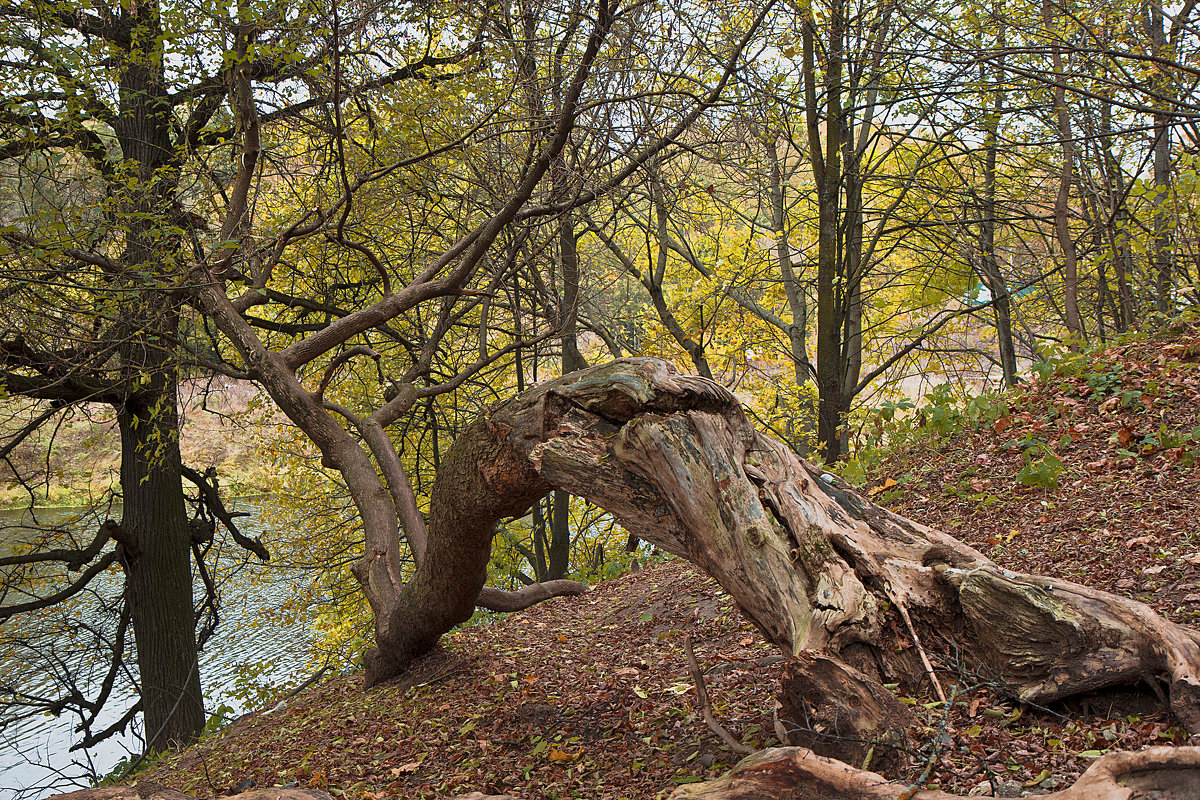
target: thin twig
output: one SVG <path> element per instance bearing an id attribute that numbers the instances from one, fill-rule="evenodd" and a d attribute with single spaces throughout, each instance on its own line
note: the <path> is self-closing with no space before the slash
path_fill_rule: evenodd
<path id="1" fill-rule="evenodd" d="M 943 702 L 947 702 L 947 698 L 937 678 L 927 654 L 920 641 L 912 621 L 904 604 L 898 598 L 893 598 L 900 614 L 904 621 L 930 680 L 939 699 Z"/>
<path id="2" fill-rule="evenodd" d="M 704 680 L 694 653 L 691 636 L 685 635 L 684 645 L 692 678 L 696 688 L 701 713 L 705 721 L 713 732 L 717 734 L 733 751 L 743 755 L 748 755 L 754 753 L 755 749 L 738 741 L 732 734 L 719 723 L 713 715 Z"/>
<path id="3" fill-rule="evenodd" d="M 931 751 L 928 756 L 924 770 L 914 783 L 898 796 L 896 800 L 911 800 L 931 778 L 941 755 L 950 741 L 946 731 L 953 705 L 962 690 L 957 686 L 946 703 L 945 710 Z"/>

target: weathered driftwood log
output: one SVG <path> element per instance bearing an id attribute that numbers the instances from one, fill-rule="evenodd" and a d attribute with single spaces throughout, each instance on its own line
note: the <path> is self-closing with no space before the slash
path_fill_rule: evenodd
<path id="1" fill-rule="evenodd" d="M 916 800 L 964 800 L 963 796 L 935 790 L 915 790 L 910 796 L 903 793 L 909 788 L 874 773 L 856 769 L 838 761 L 817 755 L 803 748 L 789 747 L 764 750 L 746 758 L 729 773 L 713 781 L 680 787 L 670 796 L 670 800 L 896 800 L 901 797 Z M 1040 796 L 1046 800 L 1194 800 L 1200 791 L 1200 747 L 1156 747 L 1144 751 L 1110 753 L 1099 759 L 1070 788 Z"/>
<path id="2" fill-rule="evenodd" d="M 563 488 L 612 512 L 633 534 L 690 560 L 716 579 L 769 640 L 790 654 L 818 650 L 861 671 L 864 681 L 913 683 L 932 679 L 931 660 L 942 654 L 962 668 L 1000 680 L 1017 698 L 1042 703 L 1119 684 L 1161 680 L 1167 685 L 1171 709 L 1189 731 L 1200 733 L 1200 635 L 1160 617 L 1143 604 L 1065 581 L 1009 572 L 954 538 L 875 506 L 835 477 L 808 464 L 782 444 L 755 431 L 734 396 L 713 381 L 681 374 L 664 361 L 637 358 L 590 368 L 535 387 L 477 421 L 460 436 L 444 463 L 432 496 L 428 554 L 406 590 L 412 603 L 382 626 L 390 632 L 370 666 L 378 677 L 396 673 L 468 612 L 483 582 L 496 519 L 521 513 L 552 488 Z"/>

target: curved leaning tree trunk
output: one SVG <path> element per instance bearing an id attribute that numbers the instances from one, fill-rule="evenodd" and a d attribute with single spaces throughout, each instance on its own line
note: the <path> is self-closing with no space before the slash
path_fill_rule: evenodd
<path id="1" fill-rule="evenodd" d="M 398 673 L 468 611 L 482 585 L 496 520 L 521 513 L 552 488 L 564 489 L 612 512 L 634 534 L 693 562 L 717 580 L 768 639 L 790 655 L 813 651 L 844 664 L 863 682 L 917 682 L 932 676 L 928 655 L 952 654 L 961 668 L 996 677 L 1022 700 L 1043 703 L 1115 685 L 1162 680 L 1167 686 L 1171 709 L 1188 731 L 1200 732 L 1200 634 L 1167 621 L 1143 604 L 1061 580 L 1010 572 L 953 538 L 875 506 L 828 473 L 821 472 L 776 441 L 755 431 L 734 396 L 713 381 L 677 373 L 669 363 L 652 359 L 627 359 L 573 373 L 530 389 L 472 424 L 458 440 L 441 468 L 431 500 L 428 553 L 397 607 L 370 662 L 376 680 Z"/>

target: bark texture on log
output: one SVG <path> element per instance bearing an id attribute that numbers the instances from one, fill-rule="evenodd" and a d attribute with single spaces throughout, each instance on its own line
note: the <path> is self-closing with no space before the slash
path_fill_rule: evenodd
<path id="1" fill-rule="evenodd" d="M 789 654 L 818 650 L 861 671 L 869 681 L 916 683 L 930 679 L 929 658 L 943 654 L 963 668 L 996 678 L 1020 699 L 1042 703 L 1115 685 L 1160 679 L 1169 686 L 1171 709 L 1190 732 L 1200 731 L 1200 635 L 1160 617 L 1143 604 L 1065 581 L 1010 572 L 949 536 L 875 506 L 836 477 L 809 464 L 780 443 L 755 431 L 733 394 L 710 380 L 678 373 L 671 364 L 655 359 L 625 359 L 580 371 L 534 387 L 472 425 L 456 443 L 432 493 L 429 554 L 407 590 L 415 604 L 389 621 L 389 629 L 403 631 L 383 658 L 393 665 L 406 663 L 468 614 L 482 583 L 496 519 L 521 513 L 553 486 L 583 497 L 612 512 L 632 534 L 693 562 L 717 580 L 768 639 Z"/>
<path id="2" fill-rule="evenodd" d="M 804 748 L 789 747 L 768 749 L 747 757 L 728 774 L 714 781 L 680 787 L 670 796 L 670 800 L 896 800 L 901 797 L 916 800 L 963 800 L 964 796 L 933 790 L 917 790 L 905 795 L 909 787 L 890 781 L 875 773 L 858 770 L 839 761 L 819 756 Z M 1200 795 L 1200 747 L 1156 747 L 1144 751 L 1111 753 L 1100 758 L 1070 788 L 1040 796 L 1046 800 L 1191 800 Z"/>

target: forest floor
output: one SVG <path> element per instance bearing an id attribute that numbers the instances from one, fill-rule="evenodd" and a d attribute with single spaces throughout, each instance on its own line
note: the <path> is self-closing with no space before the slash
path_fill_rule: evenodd
<path id="1" fill-rule="evenodd" d="M 717 585 L 681 561 L 668 561 L 596 586 L 582 597 L 554 600 L 498 622 L 459 630 L 399 682 L 363 693 L 360 674 L 330 679 L 271 712 L 248 715 L 231 728 L 161 762 L 138 778 L 207 797 L 243 788 L 293 783 L 360 800 L 449 797 L 476 790 L 525 798 L 657 798 L 682 783 L 716 777 L 739 760 L 700 720 L 682 642 L 690 633 L 718 719 L 741 741 L 757 748 L 776 744 L 771 711 L 782 659 L 745 621 Z M 1200 619 L 1200 430 L 1200 330 L 1189 327 L 1170 338 L 1112 349 L 1040 379 L 1008 397 L 1003 413 L 981 425 L 912 444 L 879 464 L 865 492 L 878 502 L 964 539 L 1007 568 L 1059 576 L 1142 600 L 1175 621 L 1194 624 Z M 955 690 L 949 708 L 930 697 L 906 697 L 923 720 L 910 734 L 912 753 L 907 772 L 888 777 L 911 782 L 931 759 L 935 767 L 927 786 L 999 797 L 1041 794 L 1070 782 L 1108 749 L 1137 749 L 1154 744 L 1200 744 L 1175 725 L 1148 690 L 1079 700 L 1046 710 L 1014 703 L 986 679 L 958 674 L 942 659 L 943 681 Z M 1027 463 L 1044 461 L 1040 487 L 1016 479 Z"/>

